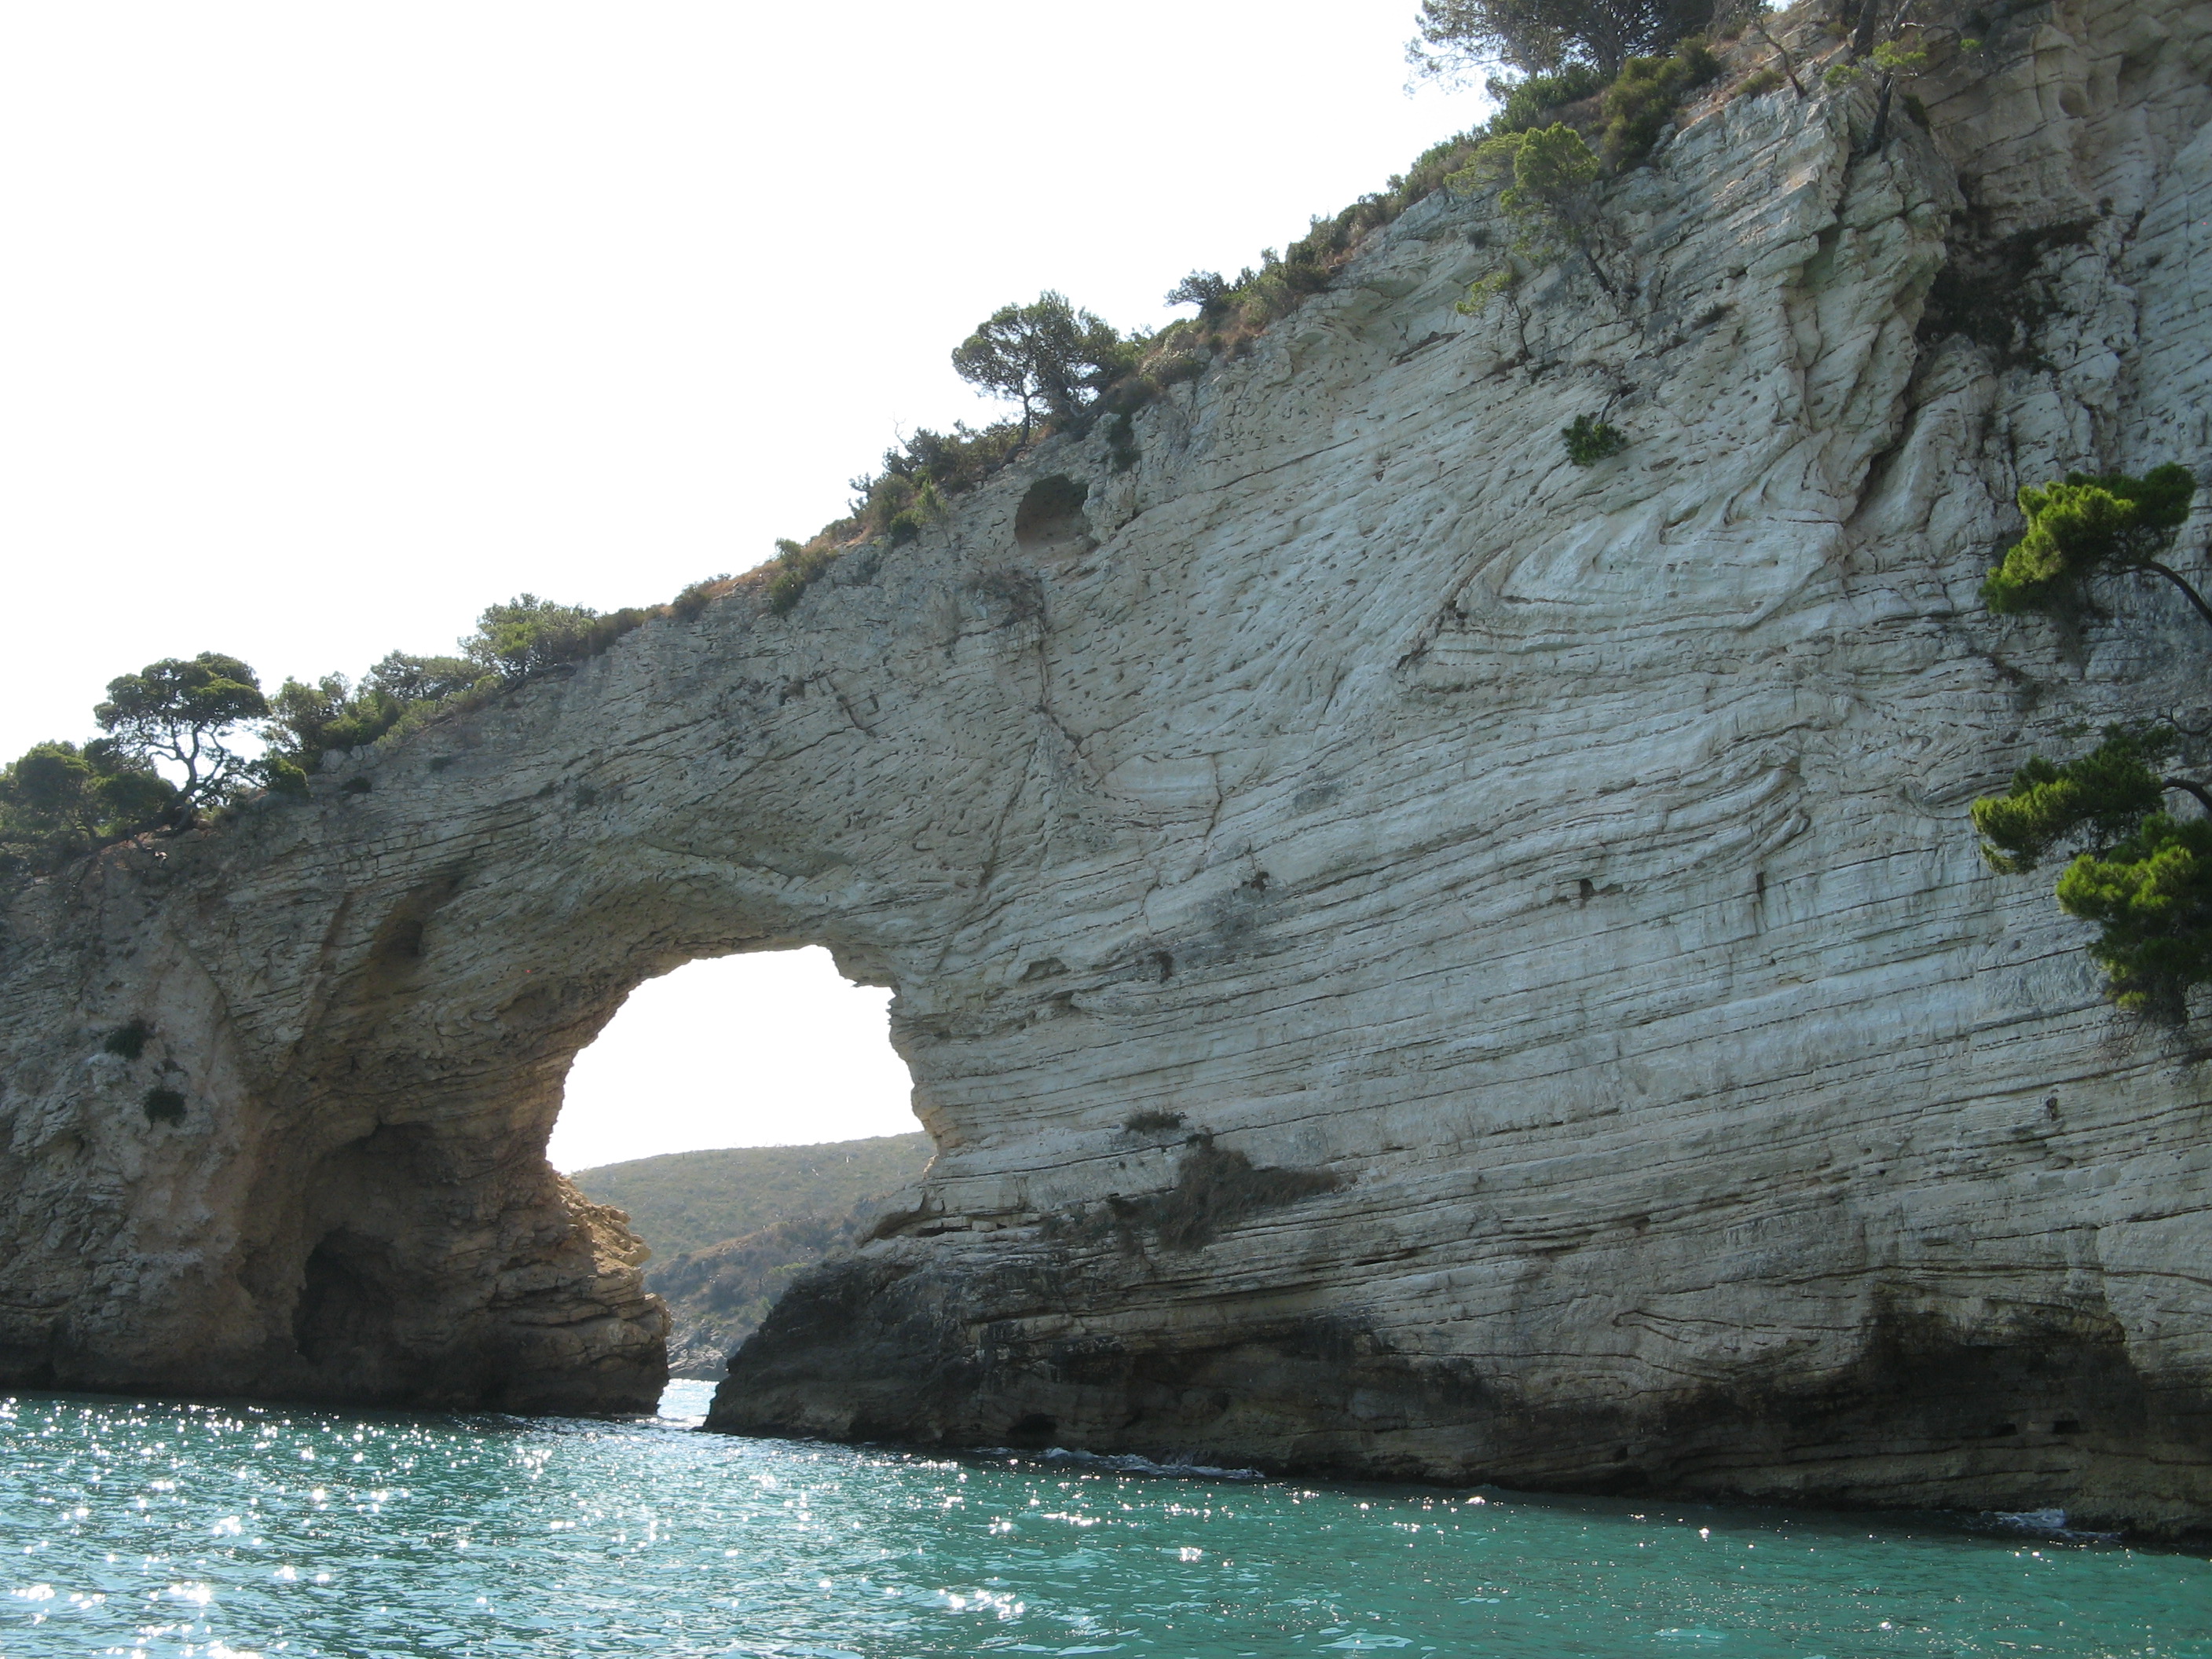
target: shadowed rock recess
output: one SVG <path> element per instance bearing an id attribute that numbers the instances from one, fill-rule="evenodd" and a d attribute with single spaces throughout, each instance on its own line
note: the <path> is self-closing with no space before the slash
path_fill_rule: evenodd
<path id="1" fill-rule="evenodd" d="M 781 616 L 750 592 L 637 629 L 601 656 L 325 772 L 307 803 L 270 799 L 162 848 L 126 847 L 15 896 L 5 913 L 0 1371 L 8 1384 L 557 1409 L 642 1407 L 662 1379 L 664 1323 L 617 1212 L 590 1208 L 542 1159 L 568 1062 L 639 980 L 702 955 L 825 943 L 850 977 L 896 988 L 892 1030 L 939 1155 L 873 1241 L 803 1279 L 737 1357 L 712 1422 L 739 1431 L 1085 1447 L 1388 1477 L 2004 1510 L 2053 1504 L 2171 1533 L 2212 1522 L 2212 1092 L 2194 1039 L 2117 1016 L 2045 884 L 1985 872 L 1964 808 L 2079 722 L 2203 703 L 2201 641 L 2160 592 L 2075 639 L 1983 611 L 1975 585 L 2017 523 L 2013 491 L 2075 467 L 2212 466 L 2212 7 L 2136 0 L 2019 10 L 1906 88 L 1875 152 L 1872 86 L 1709 101 L 1605 198 L 1610 295 L 1583 271 L 1542 276 L 1474 319 L 1452 307 L 1507 237 L 1481 203 L 1429 199 L 1243 357 L 1144 410 L 1128 471 L 1100 433 L 1053 441 L 902 549 L 848 555 Z M 1936 293 L 2027 332 L 1995 346 L 1929 300 L 1949 260 L 2021 289 Z M 1585 412 L 1618 426 L 1629 448 L 1577 470 L 1558 434 Z M 153 1033 L 136 1060 L 101 1046 L 132 1020 Z"/>

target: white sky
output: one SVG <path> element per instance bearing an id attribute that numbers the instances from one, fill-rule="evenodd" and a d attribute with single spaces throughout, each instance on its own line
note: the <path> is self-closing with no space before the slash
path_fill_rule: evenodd
<path id="1" fill-rule="evenodd" d="M 567 1098 L 548 1153 L 556 1168 L 569 1170 L 704 1146 L 812 1143 L 911 1132 L 919 1127 L 908 1107 L 909 1077 L 886 1038 L 888 990 L 851 986 L 840 976 L 827 950 L 818 948 L 699 961 L 639 987 L 599 1039 L 579 1056 L 568 1077 Z M 701 1044 L 702 1030 L 725 1034 L 720 1041 Z"/>
<path id="2" fill-rule="evenodd" d="M 216 649 L 245 657 L 267 684 L 363 667 L 389 649 L 445 650 L 484 605 L 524 590 L 603 608 L 665 599 L 697 577 L 744 568 L 830 519 L 902 428 L 993 417 L 946 366 L 948 351 L 994 306 L 1054 286 L 1125 328 L 1166 320 L 1159 295 L 1194 265 L 1235 272 L 1484 114 L 1478 94 L 1402 88 L 1413 3 L 1129 0 L 1110 8 L 957 0 L 931 6 L 380 0 L 376 5 L 106 0 L 0 8 L 0 591 L 10 626 L 0 666 L 0 758 L 46 737 L 84 737 L 106 679 L 160 656 Z M 883 1036 L 882 995 L 821 982 L 791 955 L 696 965 L 642 990 L 584 1062 L 556 1147 L 575 1165 L 607 1160 L 586 1119 L 622 1120 L 650 1152 L 892 1133 L 911 1126 Z M 728 1048 L 634 1046 L 613 1077 L 605 1056 L 657 1006 L 730 1031 Z M 774 1087 L 773 1040 L 815 1060 L 806 1110 Z M 822 1054 L 872 1044 L 886 1064 L 823 1079 Z M 815 988 L 791 1006 L 763 1000 L 783 984 Z"/>

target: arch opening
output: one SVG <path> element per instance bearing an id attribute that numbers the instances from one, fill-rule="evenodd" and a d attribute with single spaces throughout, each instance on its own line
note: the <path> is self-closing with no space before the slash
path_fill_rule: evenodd
<path id="1" fill-rule="evenodd" d="M 844 980 L 826 948 L 810 947 L 697 959 L 640 983 L 570 1066 L 546 1156 L 564 1174 L 639 1159 L 714 1149 L 835 1142 L 915 1132 L 911 1077 L 889 1040 L 889 991 Z"/>
<path id="2" fill-rule="evenodd" d="M 809 947 L 696 960 L 641 984 L 571 1066 L 546 1156 L 591 1202 L 620 1209 L 647 1248 L 643 1285 L 668 1306 L 670 1371 L 678 1378 L 714 1381 L 787 1285 L 812 1262 L 859 1239 L 924 1170 L 934 1148 L 912 1109 L 912 1078 L 889 1040 L 888 991 L 845 981 L 826 949 Z"/>

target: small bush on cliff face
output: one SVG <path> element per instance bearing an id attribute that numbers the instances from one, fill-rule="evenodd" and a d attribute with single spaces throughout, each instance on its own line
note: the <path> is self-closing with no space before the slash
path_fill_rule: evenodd
<path id="1" fill-rule="evenodd" d="M 1516 82 L 1492 79 L 1489 89 L 1505 102 L 1485 128 L 1463 137 L 1468 144 L 1440 181 L 1456 195 L 1469 196 L 1496 189 L 1499 206 L 1517 226 L 1512 250 L 1525 259 L 1545 264 L 1575 251 L 1608 294 L 1616 287 L 1599 262 L 1592 244 L 1598 221 L 1597 184 L 1608 168 L 1617 173 L 1642 162 L 1688 94 L 1717 76 L 1723 67 L 1699 36 L 1678 40 L 1668 56 L 1632 56 L 1610 76 L 1583 63 L 1571 63 L 1559 73 L 1530 75 Z M 1508 265 L 1475 282 L 1457 308 L 1463 314 L 1477 314 L 1517 280 Z M 1565 107 L 1601 95 L 1601 144 L 1595 151 L 1583 134 L 1592 118 Z"/>
<path id="2" fill-rule="evenodd" d="M 134 1020 L 112 1030 L 101 1044 L 104 1052 L 131 1060 L 140 1059 L 151 1030 L 143 1020 Z"/>
<path id="3" fill-rule="evenodd" d="M 343 673 L 326 674 L 313 685 L 289 678 L 270 702 L 270 717 L 261 730 L 270 749 L 262 768 L 272 787 L 295 793 L 306 793 L 306 778 L 326 751 L 364 747 L 398 726 L 412 703 L 452 695 L 476 683 L 482 671 L 465 659 L 410 658 L 393 652 L 356 687 Z M 299 775 L 296 782 L 279 773 L 282 767 Z"/>
<path id="4" fill-rule="evenodd" d="M 1126 409 L 1115 412 L 1105 424 L 1111 465 L 1116 472 L 1127 472 L 1133 468 L 1140 458 L 1140 451 L 1134 436 L 1133 412 Z"/>
<path id="5" fill-rule="evenodd" d="M 1180 1128 L 1185 1121 L 1184 1115 L 1179 1112 L 1148 1109 L 1133 1113 L 1124 1120 L 1122 1127 L 1125 1131 L 1133 1133 L 1145 1133 L 1170 1131 Z"/>
<path id="6" fill-rule="evenodd" d="M 1577 467 L 1588 467 L 1621 452 L 1626 446 L 1626 439 L 1609 423 L 1584 415 L 1577 416 L 1569 427 L 1561 429 L 1560 436 L 1570 461 Z"/>
<path id="7" fill-rule="evenodd" d="M 1498 204 L 1517 225 L 1514 251 L 1538 263 L 1547 263 L 1579 251 L 1602 283 L 1605 280 L 1589 252 L 1587 236 L 1595 210 L 1592 189 L 1602 169 L 1599 159 L 1576 130 L 1562 122 L 1547 127 L 1493 136 L 1477 146 L 1462 168 L 1444 181 L 1455 194 L 1472 195 L 1498 188 Z M 1474 285 L 1457 309 L 1474 315 L 1510 280 L 1509 272 L 1503 270 Z"/>
<path id="8" fill-rule="evenodd" d="M 670 611 L 684 621 L 696 621 L 713 602 L 726 596 L 733 588 L 732 578 L 726 573 L 687 586 L 670 604 Z"/>
<path id="9" fill-rule="evenodd" d="M 149 1122 L 179 1122 L 185 1117 L 187 1103 L 186 1097 L 172 1088 L 156 1086 L 148 1090 L 142 1099 L 142 1109 Z"/>
<path id="10" fill-rule="evenodd" d="M 1686 94 L 1718 76 L 1721 66 L 1699 37 L 1680 43 L 1671 56 L 1631 58 L 1602 100 L 1605 125 L 1601 146 L 1607 162 L 1617 170 L 1640 162 L 1668 126 Z"/>
<path id="11" fill-rule="evenodd" d="M 1893 75 L 1916 75 L 1926 70 L 1931 58 L 1929 51 L 1907 47 L 1899 40 L 1882 40 L 1875 45 L 1870 56 L 1872 61 L 1879 69 Z"/>
<path id="12" fill-rule="evenodd" d="M 2027 872 L 2063 845 L 2081 846 L 2058 880 L 2055 895 L 2063 912 L 2101 926 L 2089 954 L 2106 969 L 2108 993 L 2122 1006 L 2173 1023 L 2184 1018 L 2189 988 L 2212 981 L 2212 820 L 2176 818 L 2161 809 L 2168 793 L 2186 793 L 2212 811 L 2212 793 L 2197 780 L 2164 775 L 2164 768 L 2181 746 L 2181 735 L 2168 726 L 2141 723 L 2107 726 L 2097 749 L 2061 765 L 2034 756 L 2017 771 L 2007 795 L 1976 800 L 1972 813 L 1990 866 L 2007 874 Z"/>
<path id="13" fill-rule="evenodd" d="M 2072 860 L 2055 890 L 2062 910 L 2101 926 L 2099 937 L 2087 949 L 2106 972 L 2108 993 L 2119 1006 L 2178 1024 L 2185 1017 L 2187 989 L 2212 981 L 2212 822 L 2200 817 L 2184 821 L 2159 811 L 2145 817 L 2136 833 L 2101 856 L 2087 853 Z"/>
<path id="14" fill-rule="evenodd" d="M 787 539 L 779 541 L 777 560 L 779 570 L 769 585 L 769 606 L 777 614 L 784 614 L 794 607 L 810 584 L 825 572 L 837 555 L 837 550 L 817 538 L 816 542 L 804 545 Z"/>
<path id="15" fill-rule="evenodd" d="M 1559 228 L 1571 231 L 1587 218 L 1589 190 L 1601 171 L 1598 159 L 1577 131 L 1563 123 L 1489 140 L 1478 150 L 1473 169 L 1478 179 L 1488 172 L 1507 184 L 1498 198 L 1500 207 L 1516 216 L 1544 218 Z"/>
<path id="16" fill-rule="evenodd" d="M 957 421 L 950 432 L 942 434 L 926 428 L 917 430 L 900 448 L 885 453 L 884 473 L 909 480 L 919 495 L 925 486 L 939 499 L 983 482 L 1016 453 L 1021 442 L 1018 426 L 1010 420 L 977 430 Z"/>

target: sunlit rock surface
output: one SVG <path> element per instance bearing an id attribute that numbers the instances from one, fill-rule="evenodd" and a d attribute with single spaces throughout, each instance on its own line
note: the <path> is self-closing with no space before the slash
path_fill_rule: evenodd
<path id="1" fill-rule="evenodd" d="M 313 804 L 270 803 L 166 851 L 125 848 L 16 900 L 7 918 L 0 1370 L 11 1383 L 567 1407 L 641 1404 L 659 1379 L 663 1325 L 612 1215 L 591 1212 L 542 1163 L 565 1064 L 639 978 L 704 954 L 822 941 L 852 976 L 896 988 L 893 1030 L 940 1156 L 878 1242 L 800 1284 L 738 1357 L 713 1419 L 732 1430 L 1138 1450 L 1387 1476 L 2079 1512 L 2174 1529 L 2212 1520 L 2211 1088 L 2192 1039 L 2115 1015 L 2045 883 L 1983 870 L 1964 807 L 2082 721 L 2205 704 L 2197 624 L 2150 591 L 2078 638 L 1984 614 L 1974 597 L 2023 481 L 2178 459 L 2211 473 L 2212 7 L 2131 1 L 2023 11 L 1910 85 L 1875 152 L 1871 87 L 1707 103 L 1610 198 L 1600 270 L 1543 274 L 1474 319 L 1452 307 L 1505 240 L 1480 204 L 1425 203 L 1252 352 L 1141 414 L 1137 465 L 1117 472 L 1103 436 L 1058 441 L 904 550 L 848 556 L 784 617 L 742 595 L 319 779 Z M 1631 447 L 1578 471 L 1558 436 L 1575 415 L 1603 415 Z M 100 1048 L 133 1018 L 155 1032 L 137 1061 Z M 143 1113 L 150 1086 L 187 1096 L 179 1123 Z"/>

